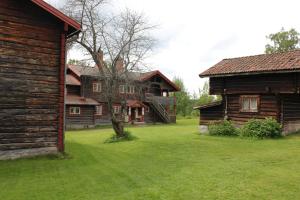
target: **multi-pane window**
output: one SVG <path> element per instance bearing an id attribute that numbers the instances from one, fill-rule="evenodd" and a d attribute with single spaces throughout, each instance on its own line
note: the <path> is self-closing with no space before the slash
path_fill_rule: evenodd
<path id="1" fill-rule="evenodd" d="M 113 106 L 114 112 L 116 114 L 120 114 L 121 112 L 121 106 Z"/>
<path id="2" fill-rule="evenodd" d="M 102 91 L 102 87 L 101 83 L 95 83 L 97 82 L 93 83 L 93 92 L 101 92 Z"/>
<path id="3" fill-rule="evenodd" d="M 130 94 L 134 94 L 135 92 L 135 86 L 128 86 L 128 93 Z"/>
<path id="4" fill-rule="evenodd" d="M 122 94 L 126 93 L 125 92 L 125 85 L 120 85 L 119 88 L 119 92 Z"/>
<path id="5" fill-rule="evenodd" d="M 98 105 L 100 106 L 96 106 L 96 115 L 102 115 L 103 111 L 103 109 L 102 105 Z"/>
<path id="6" fill-rule="evenodd" d="M 80 115 L 80 107 L 70 107 L 70 114 L 73 115 Z"/>
<path id="7" fill-rule="evenodd" d="M 259 100 L 259 96 L 241 96 L 240 99 L 240 108 L 241 112 L 258 112 Z"/>

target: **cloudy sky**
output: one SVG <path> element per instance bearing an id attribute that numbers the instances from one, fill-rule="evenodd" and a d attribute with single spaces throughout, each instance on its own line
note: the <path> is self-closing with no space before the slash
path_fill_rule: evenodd
<path id="1" fill-rule="evenodd" d="M 266 35 L 277 32 L 283 27 L 287 29 L 294 28 L 300 32 L 300 1 L 294 0 L 242 0 L 186 0 L 182 1 L 174 0 L 113 0 L 113 4 L 116 10 L 120 10 L 126 7 L 144 12 L 148 17 L 152 23 L 159 24 L 159 29 L 156 34 L 160 42 L 155 53 L 149 61 L 153 69 L 158 69 L 164 73 L 170 78 L 177 76 L 181 77 L 190 92 L 197 91 L 202 86 L 204 81 L 199 78 L 198 74 L 223 59 L 226 58 L 259 54 L 263 53 L 266 42 Z M 46 0 L 56 6 L 61 6 L 63 0 Z M 77 55 L 73 53 L 71 57 Z"/>

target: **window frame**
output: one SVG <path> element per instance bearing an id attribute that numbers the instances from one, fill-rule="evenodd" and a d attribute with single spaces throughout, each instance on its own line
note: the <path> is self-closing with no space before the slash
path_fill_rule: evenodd
<path id="1" fill-rule="evenodd" d="M 69 108 L 69 114 L 72 115 L 80 115 L 81 113 L 81 107 L 75 106 L 73 106 Z M 77 108 L 79 112 L 71 112 L 74 111 L 74 108 L 76 110 Z"/>
<path id="2" fill-rule="evenodd" d="M 121 112 L 121 106 L 119 105 L 115 105 L 114 104 L 113 109 L 114 114 L 120 114 Z M 116 108 L 117 108 L 117 109 L 116 110 Z M 116 113 L 116 111 L 117 111 L 117 112 Z"/>
<path id="3" fill-rule="evenodd" d="M 119 93 L 121 94 L 125 94 L 125 87 L 126 89 L 125 85 L 119 85 Z"/>
<path id="4" fill-rule="evenodd" d="M 102 92 L 102 83 L 100 82 L 93 82 L 92 87 L 92 89 L 94 93 L 98 93 Z"/>
<path id="5" fill-rule="evenodd" d="M 103 105 L 98 105 L 96 106 L 95 107 L 95 115 L 98 116 L 102 116 L 103 114 Z M 98 108 L 101 108 L 101 113 L 97 112 L 99 111 Z"/>
<path id="6" fill-rule="evenodd" d="M 240 112 L 245 113 L 258 113 L 260 110 L 260 96 L 258 95 L 241 95 L 239 99 L 240 108 Z M 257 109 L 255 110 L 251 110 L 251 99 L 254 99 L 255 97 L 257 104 Z M 244 99 L 249 99 L 249 109 L 245 110 L 243 105 Z"/>

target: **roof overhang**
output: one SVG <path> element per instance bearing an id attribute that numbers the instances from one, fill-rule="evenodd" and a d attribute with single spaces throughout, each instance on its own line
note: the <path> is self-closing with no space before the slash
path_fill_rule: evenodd
<path id="1" fill-rule="evenodd" d="M 164 75 L 158 70 L 151 72 L 145 76 L 141 78 L 141 82 L 142 81 L 148 80 L 154 76 L 158 75 L 159 76 L 167 82 L 174 90 L 175 91 L 180 91 L 181 89 L 174 83 Z"/>
<path id="2" fill-rule="evenodd" d="M 81 25 L 73 19 L 67 16 L 60 11 L 55 8 L 49 4 L 42 0 L 29 0 L 38 6 L 54 16 L 59 19 L 63 22 L 69 26 L 67 27 L 69 27 L 67 32 L 67 36 L 70 37 L 74 35 L 75 35 L 81 31 Z"/>
<path id="3" fill-rule="evenodd" d="M 203 105 L 192 108 L 195 110 L 198 109 L 202 110 L 201 109 L 209 108 L 217 106 L 222 105 L 223 101 L 217 101 Z"/>
<path id="4" fill-rule="evenodd" d="M 225 74 L 227 73 L 221 74 L 215 74 L 205 75 L 199 74 L 199 77 L 202 78 L 207 78 L 220 77 L 224 77 L 241 76 L 257 75 L 264 74 L 280 74 L 291 73 L 295 73 L 300 72 L 300 67 L 297 69 L 285 70 L 281 70 L 263 71 L 247 72 L 231 73 Z"/>

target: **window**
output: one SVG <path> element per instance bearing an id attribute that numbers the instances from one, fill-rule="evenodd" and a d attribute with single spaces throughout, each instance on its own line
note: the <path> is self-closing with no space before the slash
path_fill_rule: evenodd
<path id="1" fill-rule="evenodd" d="M 101 92 L 102 91 L 102 87 L 101 83 L 93 83 L 93 92 Z"/>
<path id="2" fill-rule="evenodd" d="M 80 115 L 80 107 L 70 107 L 70 114 L 73 115 Z"/>
<path id="3" fill-rule="evenodd" d="M 240 111 L 243 112 L 258 112 L 259 100 L 259 96 L 241 96 L 240 99 Z"/>
<path id="4" fill-rule="evenodd" d="M 120 114 L 121 110 L 121 106 L 113 106 L 114 112 L 116 114 Z"/>
<path id="5" fill-rule="evenodd" d="M 130 94 L 134 94 L 135 92 L 135 86 L 128 86 L 128 93 Z"/>
<path id="6" fill-rule="evenodd" d="M 149 106 L 145 107 L 145 110 L 147 113 L 150 112 L 150 108 L 148 107 Z"/>
<path id="7" fill-rule="evenodd" d="M 102 105 L 98 106 L 96 106 L 96 115 L 102 115 L 103 109 Z"/>
<path id="8" fill-rule="evenodd" d="M 120 85 L 119 88 L 119 93 L 124 94 L 125 92 L 125 86 L 124 85 Z"/>

